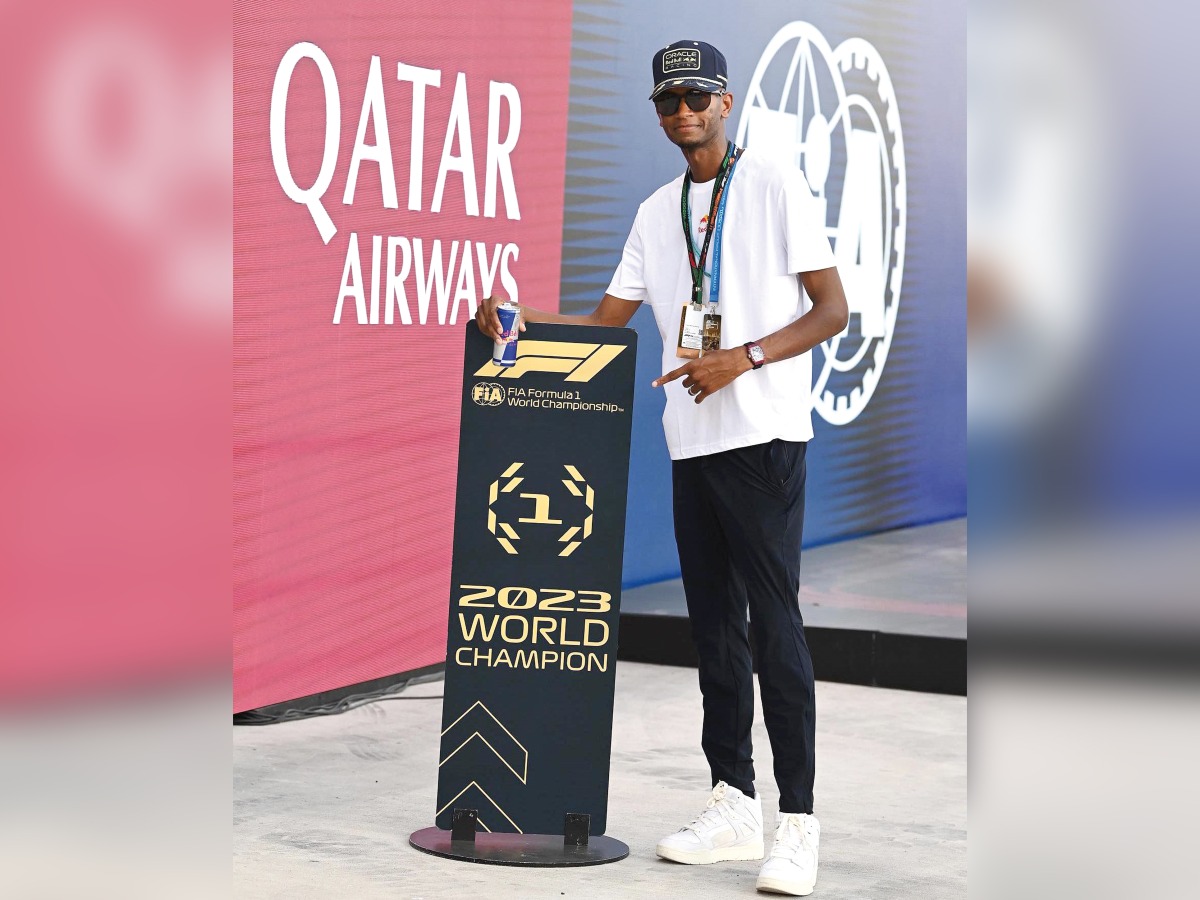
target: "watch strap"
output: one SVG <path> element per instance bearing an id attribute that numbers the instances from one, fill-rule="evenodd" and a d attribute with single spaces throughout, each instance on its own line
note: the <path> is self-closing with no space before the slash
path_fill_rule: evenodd
<path id="1" fill-rule="evenodd" d="M 751 363 L 753 369 L 757 370 L 763 365 L 765 358 L 765 354 L 760 345 L 756 342 L 751 341 L 744 344 L 748 358 Z M 757 349 L 757 355 L 753 352 Z"/>

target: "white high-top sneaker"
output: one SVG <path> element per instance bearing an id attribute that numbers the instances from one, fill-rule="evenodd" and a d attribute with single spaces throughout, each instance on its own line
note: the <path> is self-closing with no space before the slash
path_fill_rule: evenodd
<path id="1" fill-rule="evenodd" d="M 686 864 L 707 864 L 724 861 L 761 859 L 764 851 L 762 811 L 760 797 L 751 798 L 722 781 L 715 784 L 704 811 L 693 822 L 659 842 L 656 850 L 658 857 Z"/>
<path id="2" fill-rule="evenodd" d="M 780 813 L 775 833 L 775 840 L 770 856 L 761 868 L 756 885 L 758 890 L 796 896 L 806 896 L 814 890 L 817 873 L 820 826 L 816 817 L 810 814 L 790 814 Z"/>

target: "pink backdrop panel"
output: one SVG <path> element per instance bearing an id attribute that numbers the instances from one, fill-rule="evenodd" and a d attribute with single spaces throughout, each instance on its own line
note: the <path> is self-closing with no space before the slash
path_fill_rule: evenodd
<path id="1" fill-rule="evenodd" d="M 253 708 L 440 662 L 445 652 L 463 338 L 477 299 L 497 291 L 544 308 L 558 309 L 571 7 L 552 0 L 485 5 L 456 0 L 420 0 L 404 4 L 353 0 L 340 4 L 236 4 L 234 14 L 234 709 Z"/>

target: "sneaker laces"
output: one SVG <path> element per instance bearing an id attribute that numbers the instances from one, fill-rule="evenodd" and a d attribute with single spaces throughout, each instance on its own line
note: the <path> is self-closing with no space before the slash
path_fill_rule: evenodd
<path id="1" fill-rule="evenodd" d="M 800 814 L 789 814 L 782 817 L 775 834 L 775 840 L 771 855 L 774 858 L 794 859 L 803 850 L 813 853 L 813 849 L 809 844 L 807 839 L 808 835 L 803 825 L 804 819 Z"/>
<path id="2" fill-rule="evenodd" d="M 718 806 L 727 800 L 726 794 L 727 784 L 721 780 L 714 786 L 711 794 L 706 803 L 706 809 L 689 824 L 680 830 L 690 830 L 697 833 L 720 820 L 728 818 Z"/>

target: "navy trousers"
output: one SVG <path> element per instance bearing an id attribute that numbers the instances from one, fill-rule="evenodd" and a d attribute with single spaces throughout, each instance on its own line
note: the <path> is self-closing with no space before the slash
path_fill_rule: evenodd
<path id="1" fill-rule="evenodd" d="M 779 441 L 673 462 L 674 524 L 693 638 L 699 657 L 699 678 L 703 699 L 702 745 L 715 783 L 721 780 L 754 796 L 751 726 L 753 715 L 752 661 L 747 624 L 753 629 L 764 718 L 773 753 L 782 812 L 813 813 L 815 707 L 813 671 L 798 604 L 799 573 L 805 499 L 806 443 Z"/>

